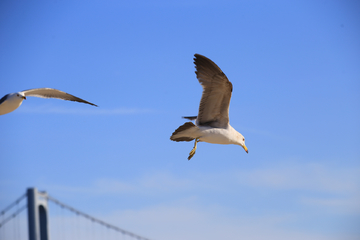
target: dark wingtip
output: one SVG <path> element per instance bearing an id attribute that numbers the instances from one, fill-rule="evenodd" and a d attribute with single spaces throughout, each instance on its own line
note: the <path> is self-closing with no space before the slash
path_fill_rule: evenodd
<path id="1" fill-rule="evenodd" d="M 90 102 L 85 101 L 84 103 L 86 103 L 93 106 L 97 107 L 99 106 Z"/>

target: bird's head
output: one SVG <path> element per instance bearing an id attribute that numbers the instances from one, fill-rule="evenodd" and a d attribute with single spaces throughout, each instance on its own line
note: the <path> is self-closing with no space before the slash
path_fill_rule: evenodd
<path id="1" fill-rule="evenodd" d="M 25 97 L 24 93 L 20 92 L 16 92 L 18 93 L 14 93 L 8 94 L 8 98 L 9 100 L 11 99 L 12 101 L 21 102 L 25 99 L 26 99 L 26 95 Z"/>
<path id="2" fill-rule="evenodd" d="M 237 137 L 237 141 L 238 145 L 240 145 L 248 154 L 248 149 L 245 144 L 245 139 L 243 135 L 239 133 Z"/>
<path id="3" fill-rule="evenodd" d="M 24 99 L 26 100 L 26 96 L 23 94 L 25 93 L 19 92 L 17 94 L 16 92 L 16 96 L 19 98 Z"/>

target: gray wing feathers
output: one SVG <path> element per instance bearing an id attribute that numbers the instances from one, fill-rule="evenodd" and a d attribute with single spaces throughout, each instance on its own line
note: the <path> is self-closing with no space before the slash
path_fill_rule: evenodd
<path id="1" fill-rule="evenodd" d="M 21 91 L 23 92 L 25 96 L 31 96 L 43 98 L 55 98 L 65 100 L 80 102 L 88 104 L 95 106 L 98 106 L 94 104 L 82 99 L 62 91 L 56 89 L 48 88 L 38 88 L 36 89 L 32 89 Z"/>
<path id="2" fill-rule="evenodd" d="M 202 98 L 200 102 L 199 111 L 197 119 L 197 123 L 200 125 L 206 125 L 214 127 L 226 127 L 229 122 L 229 106 L 231 97 L 232 89 L 232 85 L 220 68 L 211 60 L 199 54 L 195 54 L 194 63 L 195 63 L 196 71 L 197 78 L 203 88 Z"/>

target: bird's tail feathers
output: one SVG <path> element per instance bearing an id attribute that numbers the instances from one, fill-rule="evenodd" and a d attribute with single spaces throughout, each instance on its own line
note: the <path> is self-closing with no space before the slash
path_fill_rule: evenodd
<path id="1" fill-rule="evenodd" d="M 185 116 L 183 117 L 182 118 L 186 119 L 194 121 L 192 120 L 196 120 L 197 116 L 189 116 L 191 117 L 187 116 Z"/>
<path id="2" fill-rule="evenodd" d="M 170 138 L 170 140 L 179 142 L 180 141 L 191 141 L 195 139 L 195 137 L 192 137 L 194 134 L 198 129 L 192 122 L 187 122 L 175 130 Z"/>

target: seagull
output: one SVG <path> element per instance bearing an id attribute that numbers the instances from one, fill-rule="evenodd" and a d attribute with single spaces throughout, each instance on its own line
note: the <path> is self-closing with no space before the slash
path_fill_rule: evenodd
<path id="1" fill-rule="evenodd" d="M 194 156 L 198 142 L 206 142 L 216 144 L 231 144 L 240 145 L 248 154 L 248 150 L 245 144 L 245 138 L 229 124 L 229 108 L 232 91 L 232 84 L 221 70 L 213 61 L 206 57 L 199 54 L 195 54 L 194 62 L 196 70 L 195 72 L 199 82 L 203 88 L 198 114 L 197 116 L 189 117 L 182 117 L 195 122 L 187 122 L 175 130 L 170 138 L 170 140 L 178 142 L 181 141 L 190 141 L 195 140 L 193 149 L 190 151 L 188 159 L 189 160 Z"/>
<path id="2" fill-rule="evenodd" d="M 26 97 L 31 96 L 43 98 L 55 98 L 65 100 L 80 102 L 92 105 L 97 107 L 98 106 L 94 104 L 77 97 L 62 91 L 56 89 L 48 88 L 35 88 L 37 89 L 33 89 L 25 90 L 20 92 L 12 93 L 6 95 L 0 99 L 0 115 L 6 114 L 11 112 L 15 110 L 21 105 L 23 101 Z"/>

